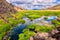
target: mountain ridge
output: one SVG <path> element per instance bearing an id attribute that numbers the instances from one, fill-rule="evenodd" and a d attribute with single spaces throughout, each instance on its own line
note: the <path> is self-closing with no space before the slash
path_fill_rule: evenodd
<path id="1" fill-rule="evenodd" d="M 46 10 L 60 10 L 60 4 L 57 5 L 49 8 Z"/>

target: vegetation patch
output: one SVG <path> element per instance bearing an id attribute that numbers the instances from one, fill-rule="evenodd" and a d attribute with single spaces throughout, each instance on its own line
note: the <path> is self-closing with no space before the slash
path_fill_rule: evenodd
<path id="1" fill-rule="evenodd" d="M 29 28 L 24 29 L 23 34 L 22 32 L 19 36 L 21 39 L 18 40 L 28 40 L 29 37 L 33 35 L 34 35 L 36 30 L 40 32 L 49 32 L 53 29 L 58 26 L 60 26 L 60 11 L 46 11 L 40 10 L 42 11 L 38 10 L 34 10 L 36 11 L 30 10 L 32 11 L 28 10 L 27 11 L 21 10 L 23 11 L 20 11 L 15 14 L 12 13 L 8 15 L 6 13 L 4 17 L 3 15 L 5 14 L 0 14 L 1 15 L 0 18 L 0 40 L 3 39 L 1 38 L 5 36 L 4 35 L 12 29 L 14 29 L 12 28 L 19 24 L 25 23 L 25 20 L 23 20 L 23 17 L 26 16 L 31 20 L 38 18 L 40 18 L 42 16 L 58 16 L 58 19 L 52 21 L 52 23 L 55 25 L 53 27 L 49 26 L 43 26 L 45 25 L 41 26 L 35 24 L 31 24 L 27 27 Z M 6 15 L 7 15 L 7 16 L 6 17 Z M 21 36 L 22 36 L 22 37 L 21 38 Z M 24 38 L 26 39 L 23 39 Z"/>

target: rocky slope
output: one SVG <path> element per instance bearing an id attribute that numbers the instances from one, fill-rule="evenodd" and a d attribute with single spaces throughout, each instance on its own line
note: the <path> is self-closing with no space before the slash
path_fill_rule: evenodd
<path id="1" fill-rule="evenodd" d="M 8 13 L 13 12 L 13 13 L 17 11 L 15 10 L 14 10 L 13 6 L 10 4 L 5 1 L 7 0 L 0 0 L 0 13 Z"/>
<path id="2" fill-rule="evenodd" d="M 60 4 L 59 4 L 55 6 L 47 9 L 48 10 L 60 10 Z"/>
<path id="3" fill-rule="evenodd" d="M 15 13 L 16 13 L 17 8 L 18 9 L 23 10 L 20 8 L 16 7 L 12 5 L 7 2 L 5 1 L 7 0 L 0 0 L 0 13 L 12 13 L 10 12 Z"/>

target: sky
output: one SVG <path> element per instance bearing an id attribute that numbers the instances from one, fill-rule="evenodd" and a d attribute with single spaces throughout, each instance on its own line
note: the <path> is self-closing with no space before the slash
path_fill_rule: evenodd
<path id="1" fill-rule="evenodd" d="M 15 6 L 21 7 L 28 10 L 35 10 L 44 9 L 54 6 L 58 4 L 60 4 L 60 0 L 5 0 Z"/>

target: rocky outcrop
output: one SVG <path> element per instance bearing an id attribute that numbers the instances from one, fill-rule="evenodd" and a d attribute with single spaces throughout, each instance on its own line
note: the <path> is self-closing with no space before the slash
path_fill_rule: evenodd
<path id="1" fill-rule="evenodd" d="M 60 26 L 58 27 L 54 30 L 52 30 L 51 35 L 51 37 L 57 39 L 55 40 L 60 40 Z"/>
<path id="2" fill-rule="evenodd" d="M 48 33 L 38 33 L 32 37 L 31 36 L 29 40 L 55 40 L 55 39 L 51 37 Z"/>
<path id="3" fill-rule="evenodd" d="M 0 14 L 3 13 L 12 13 L 10 12 L 15 13 L 16 13 L 16 10 L 15 10 L 13 5 L 12 5 L 7 2 L 5 1 L 7 0 L 0 0 Z"/>
<path id="4" fill-rule="evenodd" d="M 57 27 L 57 28 L 53 30 L 49 33 L 42 33 L 40 32 L 39 34 L 39 32 L 35 34 L 35 35 L 30 37 L 29 40 L 60 40 L 60 27 Z"/>

